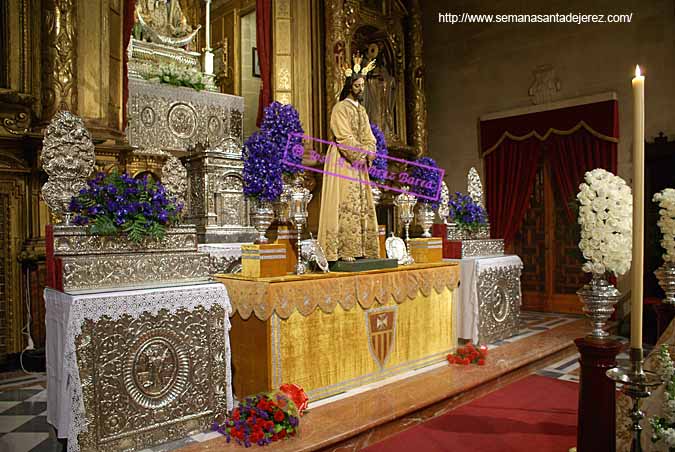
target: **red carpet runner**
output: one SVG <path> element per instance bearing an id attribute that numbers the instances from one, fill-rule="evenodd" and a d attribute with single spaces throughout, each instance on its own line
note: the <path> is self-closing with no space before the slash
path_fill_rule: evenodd
<path id="1" fill-rule="evenodd" d="M 530 376 L 454 410 L 373 445 L 364 450 L 371 452 L 417 452 L 450 451 L 457 452 L 558 451 L 565 452 L 576 444 L 576 432 L 578 393 L 578 384 L 540 376 Z"/>

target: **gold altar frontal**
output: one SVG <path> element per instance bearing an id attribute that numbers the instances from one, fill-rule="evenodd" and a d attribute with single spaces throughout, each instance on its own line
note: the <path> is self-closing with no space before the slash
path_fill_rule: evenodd
<path id="1" fill-rule="evenodd" d="M 268 278 L 254 278 L 228 274 L 215 277 L 227 287 L 233 310 L 230 335 L 233 369 L 233 385 L 237 397 L 278 388 L 282 383 L 294 383 L 303 387 L 312 401 L 324 398 L 407 371 L 442 361 L 456 346 L 455 293 L 459 279 L 459 265 L 446 263 L 433 263 L 355 273 L 334 273 Z"/>

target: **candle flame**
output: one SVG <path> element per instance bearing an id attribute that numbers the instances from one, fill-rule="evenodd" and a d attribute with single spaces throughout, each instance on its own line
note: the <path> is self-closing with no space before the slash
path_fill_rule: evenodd
<path id="1" fill-rule="evenodd" d="M 639 65 L 636 65 L 635 73 L 635 77 L 640 77 L 641 75 L 641 71 Z"/>

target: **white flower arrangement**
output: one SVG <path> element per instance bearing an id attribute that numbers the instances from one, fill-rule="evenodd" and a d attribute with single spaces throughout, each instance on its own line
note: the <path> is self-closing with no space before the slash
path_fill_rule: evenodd
<path id="1" fill-rule="evenodd" d="M 663 256 L 664 262 L 671 262 L 675 263 L 675 189 L 671 188 L 667 188 L 654 195 L 653 201 L 659 203 L 660 211 L 659 210 L 660 218 L 657 224 L 660 228 L 662 235 L 661 245 L 666 252 Z"/>
<path id="2" fill-rule="evenodd" d="M 658 356 L 658 365 L 657 372 L 665 384 L 664 398 L 662 408 L 663 413 L 662 417 L 655 416 L 649 419 L 653 431 L 652 442 L 664 441 L 668 448 L 675 448 L 675 371 L 667 344 L 662 344 Z"/>
<path id="3" fill-rule="evenodd" d="M 596 169 L 585 173 L 585 182 L 579 185 L 580 191 L 577 196 L 580 205 L 578 221 L 581 227 L 581 239 L 579 243 L 579 247 L 586 261 L 582 268 L 584 272 L 603 274 L 608 271 L 620 276 L 630 269 L 632 254 L 632 193 L 630 188 L 623 179 L 603 169 Z"/>
<path id="4" fill-rule="evenodd" d="M 161 83 L 165 83 L 177 86 L 182 86 L 192 88 L 198 91 L 205 89 L 204 77 L 203 77 L 202 73 L 195 69 L 188 69 L 181 67 L 168 63 L 170 64 L 161 64 L 157 67 L 153 67 L 143 76 L 147 79 L 152 80 L 157 80 Z"/>

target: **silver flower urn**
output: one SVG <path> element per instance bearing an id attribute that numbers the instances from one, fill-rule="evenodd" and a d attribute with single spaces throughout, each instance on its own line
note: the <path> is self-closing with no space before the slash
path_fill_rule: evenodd
<path id="1" fill-rule="evenodd" d="M 654 272 L 658 280 L 659 285 L 662 288 L 666 295 L 662 302 L 675 305 L 675 262 L 663 262 L 665 263 Z"/>
<path id="2" fill-rule="evenodd" d="M 604 274 L 594 273 L 591 281 L 576 292 L 583 304 L 583 311 L 588 316 L 591 321 L 593 329 L 588 337 L 598 340 L 602 340 L 607 339 L 610 335 L 604 329 L 607 321 L 614 311 L 614 306 L 619 300 L 621 296 L 621 292 L 607 281 Z"/>
<path id="3" fill-rule="evenodd" d="M 374 203 L 377 207 L 377 204 L 378 206 L 382 196 L 382 190 L 378 187 L 374 185 L 370 187 L 373 198 Z"/>
<path id="4" fill-rule="evenodd" d="M 423 232 L 422 237 L 427 238 L 432 237 L 430 230 L 434 223 L 435 213 L 430 203 L 426 202 L 422 202 L 419 212 L 421 217 L 420 222 L 423 228 Z"/>
<path id="5" fill-rule="evenodd" d="M 282 191 L 279 200 L 275 205 L 275 209 L 277 214 L 277 218 L 281 224 L 287 224 L 289 221 L 291 197 L 292 193 L 293 185 L 292 181 L 285 177 L 283 178 Z"/>
<path id="6" fill-rule="evenodd" d="M 266 232 L 274 219 L 274 211 L 272 203 L 268 201 L 264 201 L 256 200 L 254 203 L 253 210 L 251 214 L 251 220 L 259 236 L 255 243 L 261 244 L 268 243 L 268 240 L 266 236 Z"/>

